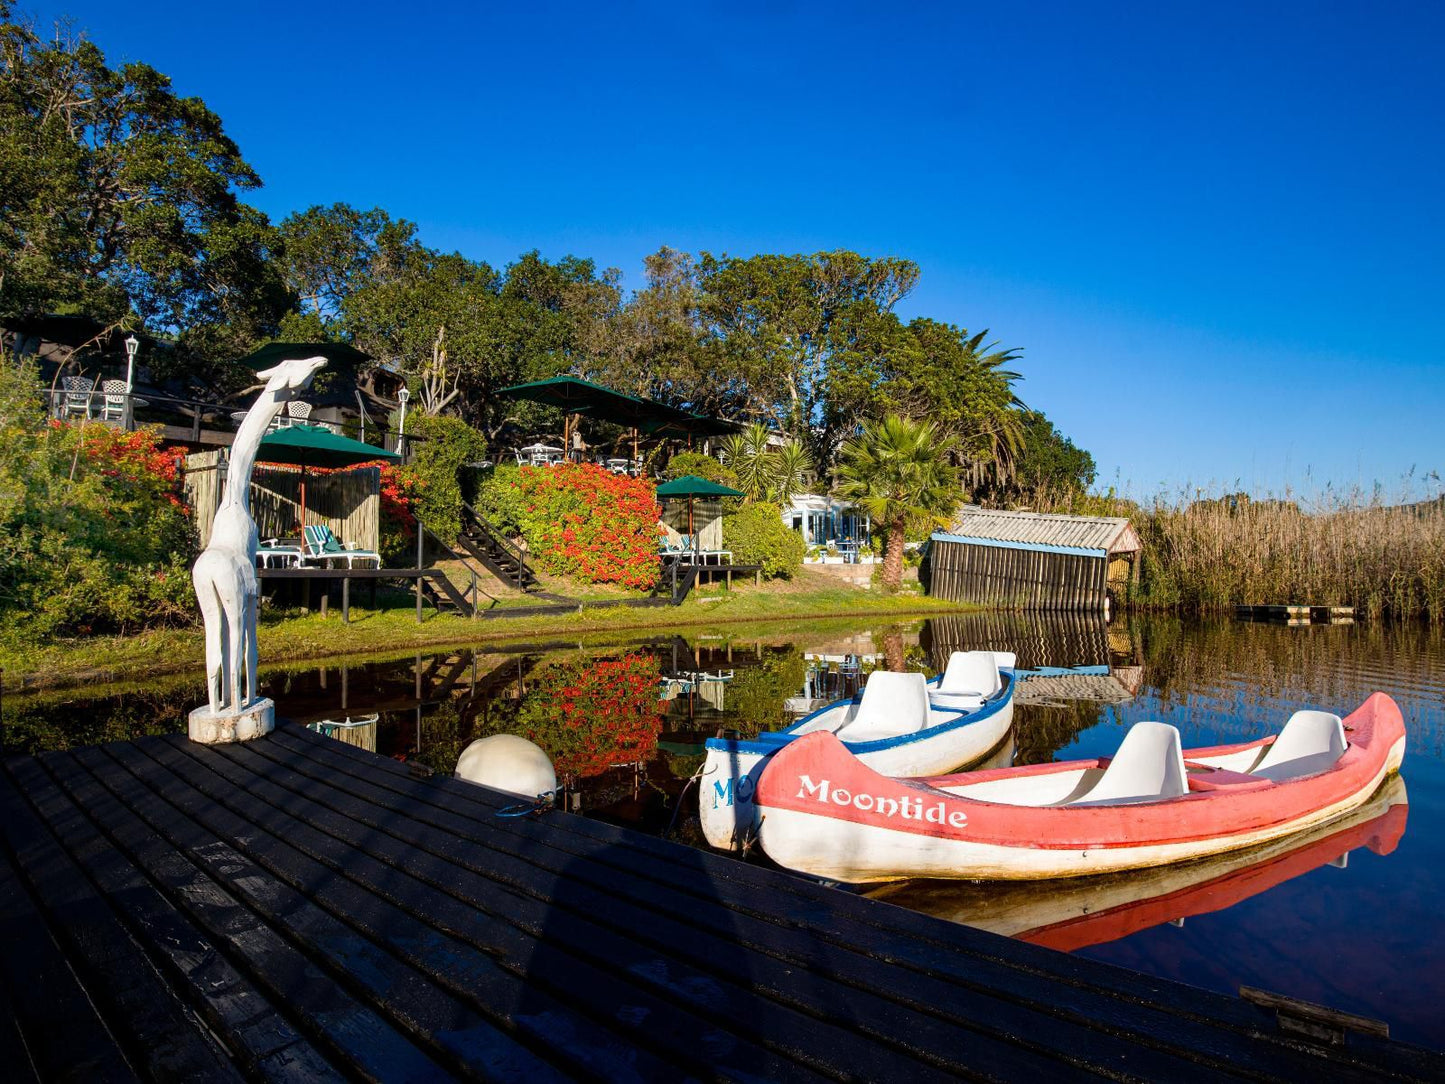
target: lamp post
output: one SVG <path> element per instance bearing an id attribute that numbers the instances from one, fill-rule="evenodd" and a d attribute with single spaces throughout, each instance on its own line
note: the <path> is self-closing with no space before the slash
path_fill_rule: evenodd
<path id="1" fill-rule="evenodd" d="M 126 430 L 131 430 L 133 423 L 133 395 L 135 360 L 141 341 L 132 333 L 124 341 L 124 345 L 128 359 L 126 383 L 126 396 L 123 413 L 123 424 Z"/>
<path id="2" fill-rule="evenodd" d="M 398 451 L 404 455 L 405 427 L 407 404 L 410 397 L 409 389 L 403 386 L 398 393 L 400 405 L 399 431 L 398 438 Z"/>

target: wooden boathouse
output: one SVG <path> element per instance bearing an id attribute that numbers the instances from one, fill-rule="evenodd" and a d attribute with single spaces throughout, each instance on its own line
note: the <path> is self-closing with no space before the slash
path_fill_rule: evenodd
<path id="1" fill-rule="evenodd" d="M 993 510 L 965 505 L 948 529 L 932 534 L 920 578 L 930 595 L 1001 608 L 1104 611 L 1111 585 L 1121 587 L 1131 579 L 1137 580 L 1140 540 L 1127 519 Z"/>
<path id="2" fill-rule="evenodd" d="M 1441 1055 L 1385 1037 L 1384 1025 L 1293 1002 L 1218 994 L 961 926 L 776 871 L 556 810 L 531 815 L 513 799 L 287 725 L 259 741 L 203 746 L 176 735 L 6 760 L 0 772 L 0 1057 L 6 1081 L 660 1081 L 730 1079 L 765 1081 L 1010 1079 L 1438 1081 L 1445 1072 Z"/>

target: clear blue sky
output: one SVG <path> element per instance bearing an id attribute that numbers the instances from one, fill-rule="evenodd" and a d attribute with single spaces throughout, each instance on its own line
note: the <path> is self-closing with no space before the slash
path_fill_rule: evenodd
<path id="1" fill-rule="evenodd" d="M 144 59 L 215 108 L 267 185 L 252 199 L 275 218 L 317 202 L 377 206 L 418 223 L 424 241 L 503 265 L 524 250 L 588 256 L 639 283 L 641 257 L 661 246 L 739 254 L 844 248 L 917 260 L 922 284 L 901 309 L 982 329 L 1025 351 L 1023 396 L 1099 460 L 1100 481 L 1142 493 L 1189 484 L 1265 491 L 1381 483 L 1395 496 L 1407 472 L 1445 471 L 1445 195 L 1445 6 L 1438 3 L 1164 4 L 368 3 L 33 0 L 23 8 L 45 20 L 68 12 L 112 60 Z"/>

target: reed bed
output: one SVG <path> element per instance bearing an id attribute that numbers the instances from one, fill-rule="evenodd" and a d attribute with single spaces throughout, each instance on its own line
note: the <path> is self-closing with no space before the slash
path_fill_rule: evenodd
<path id="1" fill-rule="evenodd" d="M 1328 492 L 1314 500 L 1293 497 L 1253 499 L 1242 493 L 1219 495 L 1188 488 L 1174 494 L 1162 494 L 1142 502 L 1116 497 L 1063 492 L 1034 494 L 1031 510 L 1130 518 L 1144 545 L 1140 581 L 1129 593 L 1128 603 L 1134 607 L 1192 613 L 1229 610 L 1236 605 L 1352 605 L 1361 616 L 1445 623 L 1445 494 L 1428 500 L 1412 499 L 1408 491 L 1395 503 L 1387 503 L 1380 492 Z"/>
<path id="2" fill-rule="evenodd" d="M 1365 616 L 1445 622 L 1445 500 L 1392 505 L 1356 497 L 1328 497 L 1308 507 L 1292 500 L 1250 500 L 1239 496 L 1181 502 L 1160 500 L 1133 513 L 1144 548 L 1141 583 L 1131 599 L 1134 604 L 1196 612 L 1249 604 L 1350 605 Z"/>

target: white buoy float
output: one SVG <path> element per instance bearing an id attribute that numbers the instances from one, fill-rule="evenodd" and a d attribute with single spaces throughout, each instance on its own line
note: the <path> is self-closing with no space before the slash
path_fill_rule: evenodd
<path id="1" fill-rule="evenodd" d="M 457 778 L 513 796 L 530 799 L 555 791 L 557 786 L 555 771 L 549 757 L 538 745 L 517 735 L 499 734 L 473 741 L 463 750 L 454 773 Z"/>

